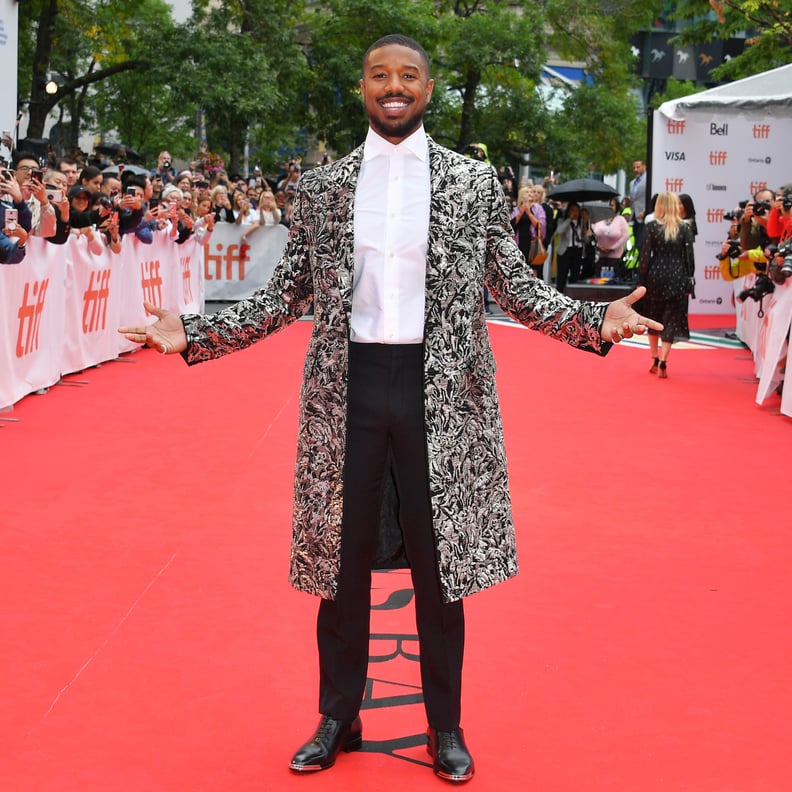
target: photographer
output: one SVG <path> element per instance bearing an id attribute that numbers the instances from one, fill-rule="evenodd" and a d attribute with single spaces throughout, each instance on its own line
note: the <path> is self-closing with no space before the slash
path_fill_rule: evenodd
<path id="1" fill-rule="evenodd" d="M 755 193 L 752 200 L 745 203 L 739 219 L 740 226 L 739 231 L 739 239 L 743 252 L 757 248 L 763 249 L 773 241 L 768 236 L 767 227 L 768 215 L 775 197 L 773 191 L 768 189 L 762 189 Z"/>
<path id="2" fill-rule="evenodd" d="M 787 184 L 778 191 L 774 202 L 767 218 L 767 232 L 773 242 L 782 243 L 792 237 L 792 184 Z"/>
<path id="3" fill-rule="evenodd" d="M 125 173 L 122 182 L 123 186 L 116 210 L 119 215 L 119 232 L 121 236 L 134 233 L 136 238 L 144 244 L 153 244 L 153 231 L 156 226 L 156 217 L 146 215 L 147 202 L 146 192 L 151 190 L 151 182 L 147 176 Z"/>
<path id="4" fill-rule="evenodd" d="M 25 248 L 28 237 L 26 230 L 20 225 L 17 219 L 17 209 L 8 205 L 4 200 L 0 205 L 0 226 L 2 230 L 0 234 L 0 264 L 17 264 L 25 258 Z"/>
<path id="5" fill-rule="evenodd" d="M 25 203 L 30 212 L 30 219 L 28 224 L 20 209 L 19 216 L 19 221 L 30 234 L 46 238 L 52 236 L 56 231 L 57 221 L 54 209 L 50 206 L 44 185 L 44 173 L 35 155 L 29 152 L 17 151 L 14 156 L 14 165 L 13 180 L 19 188 L 15 191 L 12 186 L 14 203 L 19 208 L 20 201 Z"/>
<path id="6" fill-rule="evenodd" d="M 163 151 L 158 155 L 157 167 L 151 171 L 150 176 L 153 182 L 155 177 L 159 176 L 164 187 L 175 180 L 175 172 L 172 166 L 172 157 L 168 151 Z"/>
<path id="7" fill-rule="evenodd" d="M 743 249 L 739 236 L 740 220 L 734 219 L 731 222 L 729 233 L 721 248 L 721 252 L 716 256 L 720 263 L 721 275 L 725 281 L 733 281 L 750 274 L 765 270 L 767 261 L 763 248 L 759 246 L 747 250 Z"/>
<path id="8" fill-rule="evenodd" d="M 52 210 L 56 219 L 56 225 L 54 233 L 47 237 L 47 241 L 56 244 L 65 244 L 69 238 L 70 230 L 70 205 L 67 197 L 68 183 L 67 176 L 62 171 L 50 170 L 45 175 L 45 192 L 48 203 Z"/>

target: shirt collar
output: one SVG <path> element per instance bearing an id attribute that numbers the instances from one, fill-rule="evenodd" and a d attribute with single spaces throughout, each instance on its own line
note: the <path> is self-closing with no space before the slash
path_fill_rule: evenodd
<path id="1" fill-rule="evenodd" d="M 422 161 L 426 161 L 428 157 L 428 145 L 425 131 L 422 124 L 409 137 L 397 144 L 393 144 L 382 137 L 370 127 L 369 128 L 364 147 L 364 162 L 379 156 L 391 156 L 397 148 L 405 149 Z"/>

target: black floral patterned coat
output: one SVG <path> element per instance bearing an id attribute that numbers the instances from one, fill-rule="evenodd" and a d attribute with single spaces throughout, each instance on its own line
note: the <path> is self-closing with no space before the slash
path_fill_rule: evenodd
<path id="1" fill-rule="evenodd" d="M 513 240 L 502 190 L 492 167 L 452 152 L 430 141 L 431 201 L 426 280 L 424 359 L 426 435 L 437 561 L 444 597 L 448 602 L 475 593 L 517 574 L 518 568 L 502 428 L 495 382 L 495 363 L 487 332 L 482 295 L 484 283 L 502 308 L 521 323 L 582 349 L 604 354 L 610 346 L 599 337 L 606 305 L 573 301 L 534 277 Z M 268 285 L 247 299 L 212 316 L 182 316 L 189 343 L 184 358 L 192 365 L 245 347 L 286 326 L 314 305 L 313 330 L 304 366 L 295 480 L 290 579 L 295 588 L 330 599 L 334 596 L 339 562 L 346 418 L 348 343 L 354 272 L 353 197 L 362 159 L 362 147 L 332 164 L 303 173 L 295 199 L 289 241 Z"/>

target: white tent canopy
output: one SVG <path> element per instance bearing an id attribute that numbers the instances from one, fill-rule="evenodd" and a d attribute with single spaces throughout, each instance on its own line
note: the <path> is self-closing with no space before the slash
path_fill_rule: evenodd
<path id="1" fill-rule="evenodd" d="M 792 63 L 784 66 L 695 94 L 667 102 L 661 105 L 658 112 L 669 118 L 680 119 L 686 117 L 688 111 L 711 109 L 721 114 L 737 115 L 759 109 L 764 113 L 772 115 L 775 108 L 787 116 L 792 108 Z"/>

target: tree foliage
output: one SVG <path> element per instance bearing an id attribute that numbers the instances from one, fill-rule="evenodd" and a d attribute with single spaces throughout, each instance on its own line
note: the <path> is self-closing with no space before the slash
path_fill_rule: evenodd
<path id="1" fill-rule="evenodd" d="M 731 59 L 713 71 L 713 77 L 718 80 L 735 80 L 792 62 L 792 8 L 787 0 L 679 0 L 673 12 L 673 18 L 686 21 L 688 25 L 679 36 L 679 44 L 692 44 L 730 38 L 747 34 L 744 52 Z"/>
<path id="2" fill-rule="evenodd" d="M 224 158 L 230 170 L 242 170 L 249 154 L 251 162 L 270 169 L 319 140 L 341 154 L 363 141 L 367 127 L 358 85 L 363 51 L 378 37 L 396 31 L 420 40 L 431 57 L 436 85 L 425 126 L 437 141 L 463 152 L 471 142 L 486 142 L 494 162 L 515 164 L 526 157 L 569 178 L 617 168 L 644 154 L 646 126 L 635 100 L 639 87 L 629 45 L 631 34 L 649 28 L 665 0 L 542 0 L 247 0 L 193 0 L 193 15 L 184 25 L 174 23 L 164 0 L 28 0 L 20 5 L 19 95 L 28 101 L 30 136 L 41 136 L 47 114 L 60 116 L 57 132 L 64 151 L 87 132 L 117 140 L 140 151 L 151 162 L 164 147 L 185 161 L 194 157 L 201 141 L 195 134 L 198 115 L 205 119 L 206 145 Z M 676 5 L 678 18 L 691 21 L 680 40 L 732 35 L 750 27 L 751 42 L 741 63 L 730 62 L 732 72 L 789 61 L 791 28 L 785 4 L 752 0 L 681 0 Z M 547 91 L 541 72 L 549 59 L 575 62 L 584 70 L 584 83 L 577 89 Z M 55 97 L 44 93 L 46 77 L 56 74 L 61 86 Z"/>

